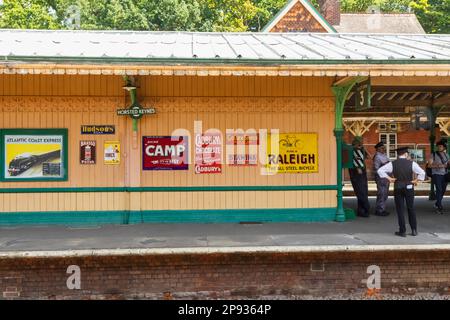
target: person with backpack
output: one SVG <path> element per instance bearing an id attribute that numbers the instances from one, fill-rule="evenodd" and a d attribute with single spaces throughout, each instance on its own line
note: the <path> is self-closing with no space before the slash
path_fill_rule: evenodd
<path id="1" fill-rule="evenodd" d="M 443 214 L 442 200 L 447 188 L 447 170 L 450 163 L 449 160 L 450 160 L 447 154 L 445 141 L 442 140 L 436 143 L 437 151 L 433 152 L 428 162 L 428 167 L 431 168 L 432 178 L 432 182 L 435 186 L 436 201 L 434 205 L 435 212 L 438 213 Z"/>
<path id="2" fill-rule="evenodd" d="M 388 163 L 390 160 L 386 153 L 386 148 L 383 142 L 380 142 L 375 145 L 376 153 L 373 159 L 373 167 L 375 176 L 375 180 L 377 187 L 377 193 L 376 204 L 375 215 L 382 216 L 386 216 L 390 214 L 386 209 L 386 204 L 388 197 L 389 191 L 389 187 L 390 183 L 388 179 L 384 178 L 380 178 L 377 172 L 378 169 Z"/>
<path id="3" fill-rule="evenodd" d="M 398 218 L 399 231 L 394 234 L 401 237 L 406 237 L 406 228 L 404 215 L 405 201 L 408 214 L 408 221 L 412 231 L 411 236 L 418 236 L 416 216 L 414 208 L 414 187 L 420 179 L 422 182 L 425 178 L 425 171 L 415 162 L 409 159 L 408 147 L 401 147 L 396 149 L 398 157 L 395 161 L 390 162 L 380 168 L 377 172 L 381 178 L 385 178 L 394 183 L 394 198 L 396 210 Z M 392 173 L 392 177 L 388 175 Z M 416 179 L 413 175 L 417 175 Z"/>

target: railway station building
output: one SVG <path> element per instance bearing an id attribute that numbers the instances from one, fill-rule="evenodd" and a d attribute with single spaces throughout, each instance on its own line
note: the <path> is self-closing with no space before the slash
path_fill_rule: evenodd
<path id="1" fill-rule="evenodd" d="M 450 36 L 414 34 L 272 33 L 232 33 L 0 30 L 0 225 L 35 224 L 178 222 L 243 222 L 346 221 L 346 214 L 342 202 L 343 166 L 346 160 L 344 114 L 359 121 L 363 111 L 365 118 L 409 117 L 420 107 L 432 112 L 436 119 L 445 120 L 450 96 Z"/>

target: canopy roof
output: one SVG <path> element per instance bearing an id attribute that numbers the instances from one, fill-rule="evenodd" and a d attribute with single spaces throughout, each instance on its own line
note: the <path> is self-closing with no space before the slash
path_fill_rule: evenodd
<path id="1" fill-rule="evenodd" d="M 124 31 L 90 31 L 8 30 L 2 29 L 0 33 L 0 57 L 4 63 L 10 61 L 57 62 L 78 63 L 94 62 L 98 64 L 125 63 L 140 63 L 195 64 L 199 63 L 218 64 L 270 64 L 274 65 L 295 64 L 328 64 L 333 63 L 348 64 L 392 63 L 396 64 L 413 63 L 441 64 L 450 62 L 450 35 L 408 34 L 339 34 L 317 33 L 212 33 L 190 32 L 146 32 Z"/>

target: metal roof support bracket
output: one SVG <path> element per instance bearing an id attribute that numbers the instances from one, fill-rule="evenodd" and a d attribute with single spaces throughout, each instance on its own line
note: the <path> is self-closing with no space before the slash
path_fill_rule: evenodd
<path id="1" fill-rule="evenodd" d="M 343 206 L 342 177 L 342 158 L 343 126 L 343 114 L 345 102 L 349 93 L 357 83 L 367 80 L 367 77 L 347 77 L 335 82 L 332 86 L 332 91 L 335 97 L 335 125 L 334 134 L 336 138 L 337 162 L 337 207 L 335 220 L 339 222 L 344 222 L 346 218 Z"/>

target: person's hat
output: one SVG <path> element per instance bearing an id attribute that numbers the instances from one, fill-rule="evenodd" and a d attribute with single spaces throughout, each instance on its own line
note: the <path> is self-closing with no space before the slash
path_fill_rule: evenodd
<path id="1" fill-rule="evenodd" d="M 446 140 L 441 140 L 437 142 L 436 145 L 438 146 L 439 145 L 443 145 L 441 146 L 447 147 L 447 145 L 445 141 Z"/>
<path id="2" fill-rule="evenodd" d="M 408 152 L 409 148 L 410 147 L 405 146 L 407 147 L 403 146 L 405 147 L 400 147 L 396 149 L 398 155 L 401 155 L 407 152 Z"/>
<path id="3" fill-rule="evenodd" d="M 376 144 L 375 147 L 376 149 L 384 146 L 384 143 L 382 142 L 380 142 Z"/>
<path id="4" fill-rule="evenodd" d="M 362 137 L 358 136 L 357 136 L 353 139 L 352 144 L 353 145 L 357 145 L 362 143 Z"/>

